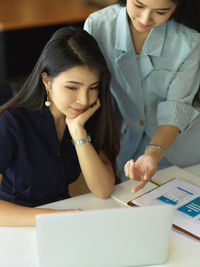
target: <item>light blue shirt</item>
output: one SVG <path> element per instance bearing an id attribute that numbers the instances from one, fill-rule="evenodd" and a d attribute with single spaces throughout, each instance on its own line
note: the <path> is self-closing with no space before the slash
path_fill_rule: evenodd
<path id="1" fill-rule="evenodd" d="M 141 148 L 138 147 L 145 134 L 150 140 L 158 125 L 172 125 L 178 127 L 180 132 L 184 132 L 192 126 L 199 117 L 199 111 L 192 106 L 193 99 L 199 87 L 200 81 L 200 34 L 195 31 L 175 22 L 174 20 L 170 20 L 151 30 L 139 55 L 136 55 L 132 41 L 128 23 L 126 8 L 118 5 L 113 5 L 90 15 L 86 21 L 84 27 L 88 32 L 92 34 L 97 41 L 106 59 L 107 63 L 112 75 L 111 88 L 111 92 L 119 110 L 118 119 L 120 118 L 121 142 L 121 149 L 119 157 L 121 162 L 121 166 Z"/>

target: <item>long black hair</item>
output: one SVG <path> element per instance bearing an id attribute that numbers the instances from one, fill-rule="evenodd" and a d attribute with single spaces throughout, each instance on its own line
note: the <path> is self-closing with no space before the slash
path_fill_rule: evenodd
<path id="1" fill-rule="evenodd" d="M 177 4 L 176 10 L 175 11 L 172 15 L 172 18 L 178 23 L 180 23 L 197 31 L 200 32 L 200 0 L 169 0 L 172 2 L 176 4 Z M 121 5 L 122 6 L 126 6 L 126 4 L 127 0 L 117 0 L 117 3 Z"/>
<path id="2" fill-rule="evenodd" d="M 193 105 L 197 105 L 200 106 L 200 85 L 199 88 L 193 100 Z"/>
<path id="3" fill-rule="evenodd" d="M 100 109 L 95 113 L 97 124 L 94 143 L 97 151 L 103 150 L 111 161 L 114 168 L 115 165 L 115 159 L 119 151 L 119 137 L 114 123 L 114 119 L 112 109 L 110 90 L 110 73 L 108 69 L 104 58 L 95 39 L 91 35 L 81 28 L 69 27 L 65 27 L 56 31 L 46 45 L 43 50 L 32 72 L 22 88 L 14 98 L 0 107 L 0 113 L 7 109 L 12 108 L 23 107 L 36 112 L 42 112 L 46 98 L 46 91 L 42 79 L 42 73 L 46 72 L 49 77 L 53 78 L 62 72 L 67 70 L 75 66 L 87 66 L 92 70 L 99 72 L 100 78 L 99 97 L 101 105 Z"/>

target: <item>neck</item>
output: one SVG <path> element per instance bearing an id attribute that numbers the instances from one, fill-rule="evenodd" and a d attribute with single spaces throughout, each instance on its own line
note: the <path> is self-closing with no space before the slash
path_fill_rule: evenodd
<path id="1" fill-rule="evenodd" d="M 62 113 L 59 111 L 52 108 L 50 108 L 50 110 L 53 116 L 57 135 L 59 142 L 61 141 L 66 127 L 66 121 L 65 123 L 66 116 Z"/>
<path id="2" fill-rule="evenodd" d="M 53 104 L 50 108 L 50 110 L 54 118 L 55 123 L 57 121 L 59 121 L 65 119 L 66 116 L 56 108 L 55 107 Z"/>
<path id="3" fill-rule="evenodd" d="M 129 21 L 130 32 L 131 34 L 132 40 L 135 50 L 136 54 L 139 54 L 141 51 L 144 43 L 146 39 L 147 38 L 150 31 L 144 32 L 140 32 L 136 30 L 132 22 L 131 21 L 130 19 Z"/>

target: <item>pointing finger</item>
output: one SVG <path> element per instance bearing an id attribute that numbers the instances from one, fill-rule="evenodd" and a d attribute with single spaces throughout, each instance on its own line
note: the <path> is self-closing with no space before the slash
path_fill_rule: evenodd
<path id="1" fill-rule="evenodd" d="M 139 182 L 136 186 L 132 188 L 131 192 L 134 193 L 138 191 L 139 190 L 144 187 L 147 182 L 147 181 L 142 180 L 142 181 Z"/>

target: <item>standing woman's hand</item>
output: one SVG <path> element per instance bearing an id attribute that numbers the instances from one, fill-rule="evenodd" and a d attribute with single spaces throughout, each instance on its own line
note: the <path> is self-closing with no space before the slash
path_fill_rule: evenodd
<path id="1" fill-rule="evenodd" d="M 141 156 L 134 162 L 132 159 L 127 162 L 124 167 L 125 175 L 130 178 L 130 179 L 139 181 L 139 182 L 136 186 L 132 188 L 131 192 L 136 192 L 145 186 L 146 183 L 152 178 L 155 173 L 157 169 L 157 165 L 159 160 L 157 158 L 150 154 L 146 154 L 146 153 Z"/>
<path id="2" fill-rule="evenodd" d="M 144 154 L 137 159 L 135 163 L 133 160 L 128 161 L 125 165 L 124 170 L 127 177 L 134 180 L 138 180 L 139 182 L 137 186 L 133 187 L 132 192 L 135 192 L 142 188 L 152 177 L 155 173 L 157 169 L 157 166 L 159 162 L 163 155 L 163 151 L 166 151 L 168 147 L 172 144 L 178 135 L 180 130 L 176 127 L 171 125 L 161 125 L 157 127 L 155 132 L 150 142 L 150 144 L 158 144 L 156 149 L 154 145 L 151 148 L 149 145 L 148 149 L 146 149 Z M 164 149 L 158 149 L 160 146 Z"/>

